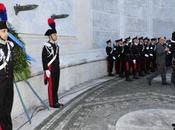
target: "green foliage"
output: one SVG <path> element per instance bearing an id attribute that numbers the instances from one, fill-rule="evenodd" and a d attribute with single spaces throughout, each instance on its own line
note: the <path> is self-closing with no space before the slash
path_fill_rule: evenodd
<path id="1" fill-rule="evenodd" d="M 29 69 L 29 64 L 26 59 L 26 54 L 19 46 L 15 44 L 14 48 L 13 52 L 14 50 L 14 73 L 15 81 L 25 80 L 31 76 L 30 67 Z M 17 30 L 12 29 L 11 31 L 10 29 L 10 33 L 11 33 L 23 43 L 24 43 L 18 35 L 19 34 L 15 31 Z"/>

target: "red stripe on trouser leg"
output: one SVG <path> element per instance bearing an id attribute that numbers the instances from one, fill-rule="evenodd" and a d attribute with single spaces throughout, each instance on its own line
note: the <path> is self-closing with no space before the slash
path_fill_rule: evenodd
<path id="1" fill-rule="evenodd" d="M 53 107 L 53 100 L 52 87 L 52 78 L 51 77 L 49 78 L 48 91 L 49 103 L 50 107 Z"/>
<path id="2" fill-rule="evenodd" d="M 0 130 L 3 130 L 1 126 L 0 125 Z"/>
<path id="3" fill-rule="evenodd" d="M 44 72 L 44 80 L 47 80 L 46 72 Z"/>
<path id="4" fill-rule="evenodd" d="M 125 62 L 125 71 L 129 71 L 129 63 L 127 62 Z"/>
<path id="5" fill-rule="evenodd" d="M 48 93 L 49 103 L 50 107 L 53 107 L 53 95 L 52 90 L 53 88 L 52 83 L 52 79 L 50 74 L 50 78 L 47 80 L 49 80 L 48 87 Z M 51 73 L 51 66 L 49 66 L 49 69 Z"/>

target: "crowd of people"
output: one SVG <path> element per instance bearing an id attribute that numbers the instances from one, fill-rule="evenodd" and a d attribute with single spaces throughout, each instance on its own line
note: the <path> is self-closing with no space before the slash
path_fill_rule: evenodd
<path id="1" fill-rule="evenodd" d="M 156 75 L 161 74 L 162 78 L 162 84 L 167 84 L 166 79 L 166 68 L 172 66 L 172 60 L 174 56 L 175 58 L 175 32 L 172 33 L 172 38 L 170 39 L 166 39 L 166 37 L 152 38 L 151 39 L 147 37 L 137 37 L 137 36 L 133 38 L 129 37 L 124 39 L 120 39 L 116 40 L 113 42 L 110 40 L 106 41 L 107 45 L 106 47 L 107 59 L 108 75 L 110 76 L 119 75 L 119 77 L 124 78 L 125 76 L 126 81 L 132 81 L 133 79 L 137 79 L 141 76 L 144 76 L 148 74 L 152 73 L 150 77 L 148 77 L 149 86 L 150 84 L 151 86 L 151 81 Z M 115 72 L 112 71 L 114 70 Z"/>

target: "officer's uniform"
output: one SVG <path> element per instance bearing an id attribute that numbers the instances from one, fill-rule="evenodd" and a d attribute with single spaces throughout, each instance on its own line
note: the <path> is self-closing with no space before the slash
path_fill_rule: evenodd
<path id="1" fill-rule="evenodd" d="M 132 52 L 132 63 L 133 77 L 134 79 L 138 79 L 137 74 L 139 72 L 140 68 L 140 57 L 139 46 L 135 43 L 133 43 L 131 48 Z"/>
<path id="2" fill-rule="evenodd" d="M 171 44 L 170 53 L 172 56 L 171 65 L 172 63 L 172 71 L 171 80 L 171 84 L 172 82 L 175 87 L 175 32 L 172 33 L 171 43 L 170 46 Z"/>
<path id="3" fill-rule="evenodd" d="M 0 39 L 0 130 L 12 130 L 12 124 L 11 113 L 13 101 L 13 50 L 14 44 L 11 42 L 7 40 L 4 41 L 1 37 Z M 6 8 L 3 3 L 0 3 L 0 29 L 8 29 L 7 24 L 7 19 Z"/>
<path id="4" fill-rule="evenodd" d="M 172 63 L 172 69 L 171 80 L 171 84 L 172 82 L 175 87 L 175 53 L 173 54 Z"/>
<path id="5" fill-rule="evenodd" d="M 144 47 L 145 47 L 144 51 L 145 55 L 145 74 L 149 74 L 150 66 L 150 55 L 148 54 L 150 54 L 149 50 L 150 52 L 150 48 L 148 44 L 148 43 L 145 42 Z M 149 42 L 149 39 L 147 37 L 143 40 L 148 40 Z"/>
<path id="6" fill-rule="evenodd" d="M 125 64 L 124 59 L 124 46 L 122 45 L 118 45 L 118 52 L 119 66 L 119 77 L 123 77 L 124 75 L 124 68 Z"/>
<path id="7" fill-rule="evenodd" d="M 150 58 L 149 57 L 150 61 L 150 68 L 152 72 L 154 72 L 156 68 L 156 45 L 151 43 L 149 46 L 150 50 L 149 52 L 149 56 Z M 153 42 L 157 40 L 154 38 L 151 39 L 152 43 Z"/>
<path id="8" fill-rule="evenodd" d="M 143 44 L 143 37 L 140 37 L 139 40 L 139 45 L 138 45 L 140 56 L 140 63 L 139 72 L 139 76 L 144 76 L 144 72 L 145 68 L 144 69 L 145 63 L 145 52 L 144 54 L 145 48 Z"/>
<path id="9" fill-rule="evenodd" d="M 166 60 L 166 66 L 171 66 L 172 64 L 173 53 L 175 52 L 175 31 L 172 35 L 172 40 L 171 38 L 170 42 L 168 42 L 166 47 L 170 49 L 169 50 L 167 53 Z"/>
<path id="10" fill-rule="evenodd" d="M 118 42 L 123 40 L 121 39 L 117 40 L 115 40 L 115 45 L 113 47 L 113 54 L 114 58 L 113 58 L 115 62 L 115 68 L 116 74 L 119 74 L 120 70 L 120 60 L 119 49 Z"/>
<path id="11" fill-rule="evenodd" d="M 13 44 L 12 42 L 8 41 L 6 41 L 6 42 L 0 39 L 0 126 L 2 130 L 12 130 L 12 126 L 11 113 L 13 101 L 13 53 L 12 49 L 14 45 Z"/>
<path id="12" fill-rule="evenodd" d="M 50 107 L 60 107 L 61 104 L 58 103 L 58 96 L 57 94 L 59 85 L 60 73 L 60 69 L 59 52 L 59 48 L 58 44 L 54 43 L 52 43 L 48 41 L 49 42 L 44 43 L 44 46 L 42 52 L 42 57 L 43 69 L 44 71 L 49 70 L 51 73 L 50 79 L 46 77 L 46 73 L 45 72 L 44 76 L 45 83 L 46 85 L 48 81 L 48 93 L 49 103 Z M 51 31 L 48 35 L 46 31 L 46 34 L 44 35 L 48 36 L 53 33 L 56 33 L 56 30 L 51 30 Z M 55 32 L 52 32 L 53 31 Z"/>
<path id="13" fill-rule="evenodd" d="M 126 81 L 131 81 L 130 76 L 129 78 L 130 74 L 130 68 L 132 60 L 131 59 L 131 43 L 127 42 L 128 43 L 124 45 L 124 53 L 123 51 L 124 55 L 124 59 L 125 67 L 124 65 L 125 71 Z"/>
<path id="14" fill-rule="evenodd" d="M 113 48 L 108 46 L 106 46 L 107 62 L 108 75 L 110 76 L 113 76 L 113 73 L 112 75 L 114 61 L 113 56 L 114 56 L 113 53 Z M 111 43 L 111 40 L 109 40 L 105 42 L 108 44 Z"/>

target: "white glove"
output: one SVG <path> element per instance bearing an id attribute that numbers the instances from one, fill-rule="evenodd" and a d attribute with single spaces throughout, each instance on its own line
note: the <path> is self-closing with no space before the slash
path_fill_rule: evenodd
<path id="1" fill-rule="evenodd" d="M 145 56 L 145 57 L 149 57 L 146 53 Z"/>
<path id="2" fill-rule="evenodd" d="M 49 70 L 44 71 L 46 72 L 46 75 L 49 79 L 51 74 Z"/>
<path id="3" fill-rule="evenodd" d="M 150 54 L 151 58 L 153 55 L 154 54 Z"/>
<path id="4" fill-rule="evenodd" d="M 171 54 L 171 51 L 168 51 L 168 54 Z"/>
<path id="5" fill-rule="evenodd" d="M 136 64 L 136 60 L 134 58 L 133 63 Z"/>
<path id="6" fill-rule="evenodd" d="M 113 60 L 117 60 L 116 59 L 113 55 Z"/>

